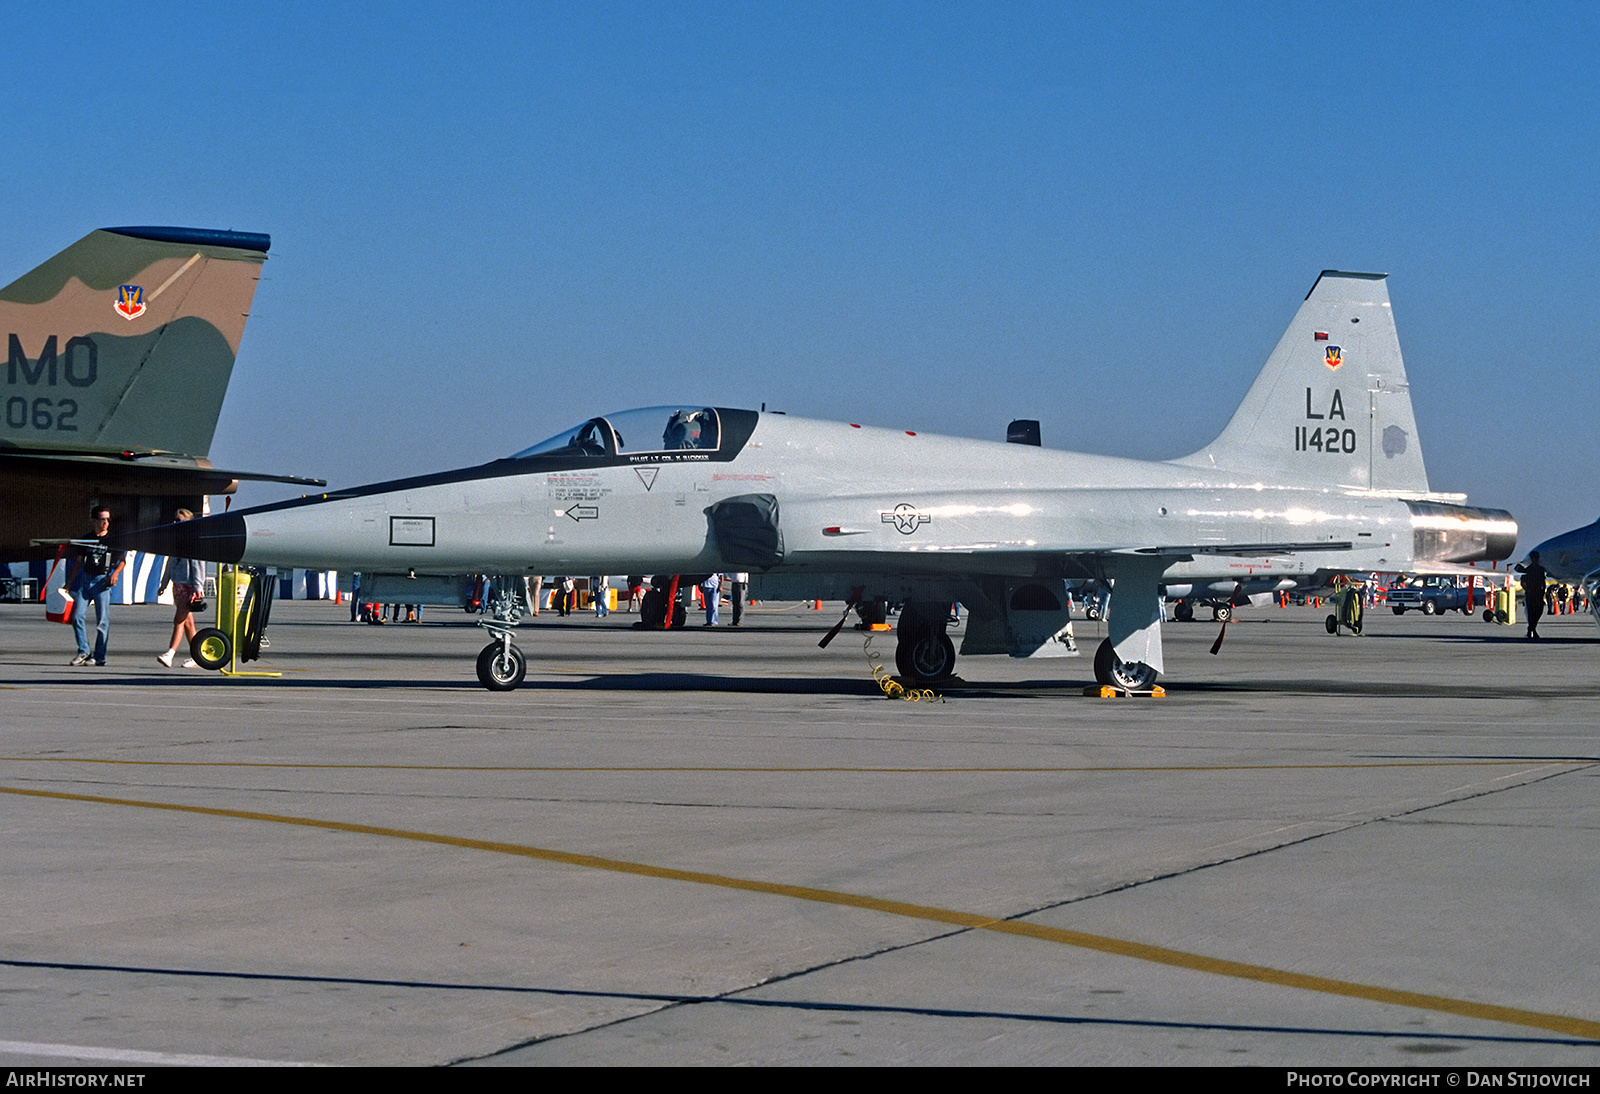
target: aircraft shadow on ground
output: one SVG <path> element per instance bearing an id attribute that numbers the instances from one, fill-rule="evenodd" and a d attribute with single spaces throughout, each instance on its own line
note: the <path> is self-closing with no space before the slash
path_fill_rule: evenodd
<path id="1" fill-rule="evenodd" d="M 1435 681 L 1298 677 L 1218 681 L 1179 681 L 1164 685 L 1168 699 L 1258 695 L 1343 696 L 1351 698 L 1491 701 L 1513 699 L 1600 697 L 1600 680 L 1556 683 Z M 534 670 L 520 689 L 504 696 L 511 703 L 525 693 L 673 694 L 678 693 L 746 694 L 883 698 L 883 691 L 870 675 L 794 677 L 748 676 L 693 672 L 586 673 L 578 670 L 549 678 Z M 89 687 L 110 685 L 150 689 L 225 687 L 333 690 L 484 690 L 472 674 L 451 668 L 435 676 L 317 676 L 297 667 L 278 677 L 244 675 L 228 678 L 201 671 L 121 675 L 108 668 L 91 675 L 80 669 L 69 674 L 43 670 L 33 676 L 22 670 L 0 679 L 0 687 L 59 686 L 66 682 Z M 936 701 L 953 702 L 988 699 L 1083 699 L 1088 679 L 969 681 L 958 679 L 928 686 Z M 244 671 L 274 671 L 272 663 L 250 664 Z"/>

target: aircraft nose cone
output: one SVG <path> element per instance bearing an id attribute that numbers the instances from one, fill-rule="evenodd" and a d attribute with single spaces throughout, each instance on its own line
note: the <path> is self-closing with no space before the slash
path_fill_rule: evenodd
<path id="1" fill-rule="evenodd" d="M 246 523 L 242 516 L 230 514 L 212 516 L 114 535 L 111 540 L 116 549 L 142 551 L 166 556 L 198 559 L 211 562 L 238 563 L 244 555 Z"/>

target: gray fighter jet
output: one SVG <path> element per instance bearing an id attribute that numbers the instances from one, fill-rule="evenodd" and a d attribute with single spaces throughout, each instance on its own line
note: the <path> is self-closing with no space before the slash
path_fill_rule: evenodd
<path id="1" fill-rule="evenodd" d="M 1592 524 L 1557 535 L 1541 543 L 1530 551 L 1530 556 L 1537 554 L 1549 577 L 1555 581 L 1582 588 L 1588 596 L 1591 611 L 1600 625 L 1600 519 Z"/>
<path id="2" fill-rule="evenodd" d="M 969 613 L 961 652 L 1040 656 L 1073 654 L 1066 582 L 1091 579 L 1114 588 L 1105 638 L 1094 655 L 1097 680 L 1131 690 L 1149 688 L 1162 670 L 1160 586 L 1271 577 L 1300 579 L 1336 571 L 1393 571 L 1508 557 L 1515 543 L 1516 523 L 1502 510 L 1468 508 L 1462 496 L 1430 493 L 1384 275 L 1326 271 L 1320 276 L 1233 418 L 1214 443 L 1183 459 L 1145 462 L 685 403 L 596 417 L 513 456 L 476 467 L 345 490 L 122 536 L 122 546 L 225 562 L 425 574 L 751 573 L 751 595 L 761 599 L 842 599 L 861 607 L 900 602 L 897 663 L 904 674 L 934 681 L 952 674 L 957 653 L 946 629 L 950 604 L 960 601 Z M 526 665 L 507 632 L 479 654 L 479 678 L 492 689 L 517 687 Z"/>

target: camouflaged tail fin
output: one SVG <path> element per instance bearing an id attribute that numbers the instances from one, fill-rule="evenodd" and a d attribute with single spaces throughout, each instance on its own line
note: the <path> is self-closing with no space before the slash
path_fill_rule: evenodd
<path id="1" fill-rule="evenodd" d="M 262 234 L 165 227 L 129 227 L 97 230 L 0 291 L 0 331 L 8 355 L 0 398 L 5 414 L 2 447 L 162 451 L 202 457 L 208 452 L 270 237 Z"/>

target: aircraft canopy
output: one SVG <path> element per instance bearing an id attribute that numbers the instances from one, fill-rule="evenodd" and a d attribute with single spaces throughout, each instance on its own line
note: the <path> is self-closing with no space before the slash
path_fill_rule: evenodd
<path id="1" fill-rule="evenodd" d="M 715 452 L 720 448 L 722 437 L 721 421 L 717 408 L 666 406 L 629 410 L 593 418 L 513 455 L 513 459 L 545 455 L 613 456 L 688 450 Z"/>

